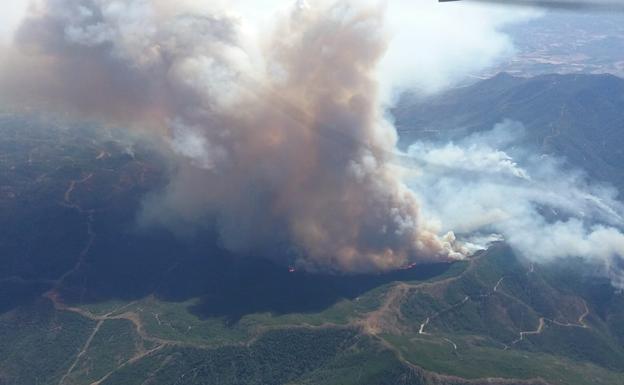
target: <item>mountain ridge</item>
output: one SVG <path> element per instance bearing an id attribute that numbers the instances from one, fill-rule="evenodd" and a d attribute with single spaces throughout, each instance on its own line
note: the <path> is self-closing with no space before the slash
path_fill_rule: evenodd
<path id="1" fill-rule="evenodd" d="M 503 72 L 494 77 L 462 88 L 454 89 L 431 98 L 424 99 L 412 94 L 406 94 L 392 111 L 400 138 L 400 146 L 404 149 L 416 140 L 451 140 L 473 133 L 491 130 L 495 125 L 506 120 L 518 121 L 524 125 L 526 134 L 517 145 L 525 146 L 534 151 L 565 158 L 571 167 L 585 170 L 591 178 L 612 184 L 624 191 L 624 175 L 619 168 L 624 162 L 624 79 L 609 74 L 589 75 L 567 75 L 553 74 L 527 78 L 515 77 Z"/>

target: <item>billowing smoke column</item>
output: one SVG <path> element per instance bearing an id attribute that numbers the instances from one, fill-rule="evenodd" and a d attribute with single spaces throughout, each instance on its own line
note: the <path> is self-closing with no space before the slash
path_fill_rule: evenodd
<path id="1" fill-rule="evenodd" d="M 308 269 L 356 272 L 393 269 L 414 262 L 463 258 L 464 252 L 456 243 L 452 233 L 442 237 L 419 216 L 419 205 L 412 191 L 403 184 L 392 162 L 396 136 L 379 111 L 374 71 L 386 48 L 382 8 L 357 6 L 345 1 L 311 7 L 302 1 L 275 25 L 276 32 L 264 41 L 248 39 L 240 20 L 221 11 L 166 1 L 48 0 L 33 5 L 3 63 L 0 85 L 5 99 L 71 112 L 92 119 L 147 128 L 154 132 L 165 133 L 177 166 L 167 191 L 147 203 L 144 218 L 165 223 L 196 222 L 215 217 L 222 241 L 231 250 L 289 259 Z"/>

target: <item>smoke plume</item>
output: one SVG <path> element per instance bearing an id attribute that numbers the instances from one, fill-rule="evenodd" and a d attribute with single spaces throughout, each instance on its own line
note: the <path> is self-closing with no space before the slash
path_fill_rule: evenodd
<path id="1" fill-rule="evenodd" d="M 263 41 L 248 38 L 241 20 L 218 9 L 163 1 L 48 0 L 34 4 L 16 33 L 15 42 L 2 65 L 1 86 L 4 100 L 57 110 L 111 123 L 136 126 L 165 134 L 177 166 L 167 190 L 147 203 L 143 219 L 166 224 L 195 223 L 210 218 L 216 220 L 223 245 L 239 253 L 262 253 L 306 268 L 353 272 L 393 269 L 415 262 L 457 259 L 466 255 L 451 233 L 443 236 L 421 218 L 415 194 L 402 183 L 399 169 L 392 165 L 397 137 L 392 127 L 383 120 L 374 73 L 389 41 L 384 32 L 384 9 L 379 6 L 355 6 L 347 2 L 310 6 L 302 0 L 274 26 L 275 31 Z"/>
<path id="2" fill-rule="evenodd" d="M 419 197 L 426 209 L 423 215 L 441 220 L 441 229 L 451 228 L 467 238 L 472 238 L 478 248 L 484 247 L 488 240 L 503 239 L 526 258 L 543 263 L 569 257 L 581 258 L 600 267 L 616 287 L 624 288 L 624 272 L 622 263 L 624 255 L 624 204 L 617 200 L 618 191 L 609 186 L 590 181 L 583 172 L 569 168 L 563 160 L 544 155 L 531 149 L 517 147 L 524 133 L 523 125 L 516 122 L 506 121 L 496 126 L 492 131 L 474 134 L 450 143 L 420 142 L 413 144 L 408 153 L 421 164 L 420 175 L 411 179 L 410 186 L 423 195 Z"/>

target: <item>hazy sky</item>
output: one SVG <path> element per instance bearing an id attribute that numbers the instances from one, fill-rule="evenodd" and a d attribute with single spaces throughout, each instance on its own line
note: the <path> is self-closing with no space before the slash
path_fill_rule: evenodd
<path id="1" fill-rule="evenodd" d="M 460 79 L 514 53 L 513 45 L 508 36 L 497 31 L 504 26 L 530 19 L 538 14 L 534 9 L 507 9 L 488 5 L 456 3 L 441 4 L 434 0 L 359 0 L 358 2 L 374 3 L 385 9 L 389 33 L 392 37 L 390 46 L 380 69 L 385 93 L 389 94 L 390 86 L 417 87 L 427 91 L 434 91 L 447 86 Z M 200 1 L 182 1 L 198 8 L 226 9 L 241 16 L 253 35 L 266 35 L 266 30 L 274 27 L 271 21 L 276 13 L 285 12 L 295 3 L 305 7 L 308 3 L 313 4 L 315 0 L 212 0 Z M 28 5 L 29 0 L 10 0 L 0 5 L 0 41 L 6 42 L 10 34 L 18 24 Z M 154 0 L 158 3 L 172 4 L 165 0 Z"/>

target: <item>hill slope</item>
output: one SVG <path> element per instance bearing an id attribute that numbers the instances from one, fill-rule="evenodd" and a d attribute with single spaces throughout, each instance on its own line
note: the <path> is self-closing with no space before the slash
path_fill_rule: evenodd
<path id="1" fill-rule="evenodd" d="M 519 78 L 502 73 L 494 77 L 463 88 L 455 89 L 430 99 L 423 100 L 413 95 L 406 95 L 393 111 L 403 146 L 422 139 L 451 139 L 475 132 L 489 130 L 496 124 L 506 119 L 521 122 L 528 131 L 523 143 L 519 143 L 541 152 L 565 157 L 572 166 L 586 170 L 591 177 L 612 183 L 624 191 L 624 173 L 620 167 L 624 162 L 624 79 L 609 75 L 545 75 L 532 78 Z"/>

